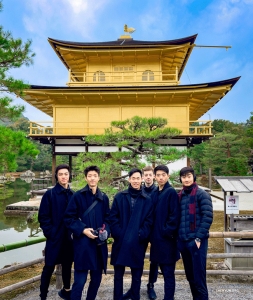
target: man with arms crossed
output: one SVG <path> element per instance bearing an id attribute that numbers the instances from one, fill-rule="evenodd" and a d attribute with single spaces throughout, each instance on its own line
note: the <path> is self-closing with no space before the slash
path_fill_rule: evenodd
<path id="1" fill-rule="evenodd" d="M 112 206 L 110 216 L 110 222 L 111 234 L 114 239 L 114 242 L 112 246 L 111 263 L 114 267 L 114 291 L 113 300 L 119 300 L 125 299 L 140 300 L 140 295 L 141 278 L 143 271 L 144 259 L 152 223 L 152 203 L 151 198 L 141 190 L 142 174 L 141 170 L 135 168 L 129 171 L 129 186 L 127 190 L 118 193 L 115 197 Z M 123 296 L 123 278 L 126 266 L 131 268 L 132 281 L 130 290 L 125 294 Z"/>
<path id="2" fill-rule="evenodd" d="M 177 250 L 177 233 L 179 221 L 179 205 L 178 196 L 174 188 L 172 188 L 168 181 L 169 177 L 169 168 L 165 165 L 158 165 L 154 170 L 156 180 L 159 188 L 152 193 L 152 197 L 154 208 L 154 217 L 150 240 L 151 241 L 150 260 L 153 263 L 159 264 L 161 270 L 164 278 L 164 300 L 173 300 L 175 291 L 175 276 L 174 274 L 176 261 L 179 259 L 179 254 Z"/>
<path id="3" fill-rule="evenodd" d="M 96 166 L 89 166 L 84 170 L 85 178 L 87 185 L 82 189 L 76 192 L 72 198 L 67 208 L 65 215 L 65 224 L 70 229 L 73 234 L 74 254 L 74 282 L 72 289 L 71 300 L 81 300 L 82 296 L 82 292 L 87 279 L 88 271 L 90 271 L 91 280 L 88 288 L 86 300 L 95 300 L 99 286 L 101 282 L 103 269 L 106 273 L 108 252 L 106 240 L 100 240 L 100 238 L 95 231 L 99 228 L 98 232 L 109 235 L 108 216 L 109 218 L 109 198 L 97 187 L 100 177 L 100 169 Z"/>
<path id="4" fill-rule="evenodd" d="M 40 294 L 40 299 L 45 300 L 47 297 L 48 289 L 50 282 L 50 280 L 56 264 L 62 264 L 62 278 L 64 287 L 58 293 L 61 298 L 69 300 L 71 292 L 70 290 L 71 270 L 73 259 L 73 246 L 70 234 L 64 224 L 64 214 L 69 201 L 73 194 L 73 192 L 69 187 L 70 169 L 68 165 L 63 164 L 56 167 L 55 176 L 57 182 L 54 188 L 48 191 L 43 195 L 40 206 L 38 215 L 38 219 L 40 223 L 40 226 L 43 231 L 44 236 L 47 238 L 45 252 L 45 265 L 44 265 L 41 277 Z"/>
<path id="5" fill-rule="evenodd" d="M 210 195 L 202 189 L 200 189 L 196 183 L 196 177 L 194 171 L 191 167 L 186 167 L 180 170 L 180 180 L 183 185 L 183 189 L 179 192 L 179 197 L 181 213 L 179 229 L 179 233 L 178 248 L 181 253 L 185 269 L 186 277 L 190 285 L 192 295 L 194 300 L 208 300 L 208 292 L 206 282 L 206 263 L 208 244 L 209 230 L 212 223 L 213 217 L 212 201 Z"/>

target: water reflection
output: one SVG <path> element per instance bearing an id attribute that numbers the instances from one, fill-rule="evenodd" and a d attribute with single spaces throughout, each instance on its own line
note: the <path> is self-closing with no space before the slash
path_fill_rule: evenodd
<path id="1" fill-rule="evenodd" d="M 31 190 L 30 184 L 18 178 L 13 182 L 6 184 L 0 188 L 0 237 L 1 235 L 1 230 L 12 228 L 18 232 L 22 232 L 26 230 L 26 229 L 30 229 L 30 235 L 39 228 L 39 224 L 33 224 L 26 221 L 26 216 L 16 216 L 4 215 L 4 212 L 7 205 L 15 203 L 21 201 L 28 201 L 30 197 L 26 194 Z M 6 243 L 1 239 L 1 243 Z"/>
<path id="2" fill-rule="evenodd" d="M 21 201 L 28 201 L 30 197 L 27 193 L 31 191 L 31 184 L 21 180 L 19 177 L 15 181 L 4 185 L 5 186 L 0 186 L 0 238 L 1 244 L 7 244 L 16 242 L 21 241 L 28 238 L 33 237 L 41 236 L 42 234 L 41 230 L 38 223 L 34 223 L 28 222 L 26 216 L 16 216 L 4 215 L 4 212 L 7 205 L 15 203 Z M 29 261 L 38 258 L 42 256 L 42 251 L 45 246 L 45 242 L 38 244 L 1 253 L 0 254 L 0 268 L 15 263 L 19 263 Z"/>

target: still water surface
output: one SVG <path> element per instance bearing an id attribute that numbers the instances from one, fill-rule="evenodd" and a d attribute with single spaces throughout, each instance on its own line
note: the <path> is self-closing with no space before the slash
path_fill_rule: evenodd
<path id="1" fill-rule="evenodd" d="M 0 244 L 6 244 L 16 242 L 27 239 L 33 236 L 41 236 L 42 234 L 39 230 L 38 225 L 34 225 L 26 221 L 26 216 L 8 216 L 4 215 L 4 211 L 7 205 L 21 201 L 28 201 L 30 196 L 26 195 L 31 189 L 30 183 L 27 183 L 18 178 L 12 183 L 7 185 L 3 188 L 0 187 Z M 9 251 L 0 253 L 0 268 L 15 263 L 26 262 L 38 258 L 42 257 L 42 250 L 44 249 L 45 243 L 40 243 L 38 244 Z"/>

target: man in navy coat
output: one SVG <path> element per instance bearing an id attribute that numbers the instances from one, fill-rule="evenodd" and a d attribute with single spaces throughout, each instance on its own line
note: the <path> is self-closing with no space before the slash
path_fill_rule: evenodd
<path id="1" fill-rule="evenodd" d="M 150 196 L 154 190 L 158 188 L 157 187 L 154 183 L 155 176 L 154 175 L 154 170 L 152 166 L 147 166 L 142 169 L 143 177 L 143 182 L 144 180 L 142 187 L 143 191 Z M 154 288 L 154 284 L 157 280 L 158 274 L 158 264 L 154 262 L 150 262 L 149 276 L 149 280 L 147 286 L 147 292 L 150 300 L 156 299 L 157 297 Z"/>
<path id="2" fill-rule="evenodd" d="M 55 176 L 57 183 L 53 189 L 49 190 L 43 195 L 40 206 L 38 215 L 38 219 L 40 223 L 40 226 L 43 231 L 44 236 L 47 238 L 45 252 L 45 265 L 44 265 L 41 277 L 40 294 L 41 299 L 44 300 L 47 298 L 48 288 L 50 283 L 50 279 L 54 270 L 56 264 L 62 264 L 62 277 L 64 286 L 62 290 L 59 291 L 58 295 L 64 299 L 70 299 L 71 290 L 70 292 L 71 269 L 73 258 L 73 246 L 70 234 L 64 225 L 64 214 L 69 201 L 73 193 L 69 186 L 70 170 L 68 165 L 63 164 L 56 167 Z"/>
<path id="3" fill-rule="evenodd" d="M 210 195 L 202 189 L 198 187 L 194 170 L 190 167 L 185 167 L 180 170 L 180 180 L 183 185 L 183 189 L 179 192 L 180 210 L 180 221 L 178 239 L 178 247 L 181 253 L 184 265 L 187 280 L 188 280 L 193 298 L 197 300 L 209 300 L 206 279 L 206 264 L 208 245 L 209 230 L 213 220 L 213 212 L 212 201 Z"/>
<path id="4" fill-rule="evenodd" d="M 88 271 L 90 271 L 91 280 L 88 288 L 86 300 L 95 300 L 99 286 L 101 282 L 103 269 L 106 273 L 108 253 L 106 239 L 103 243 L 94 231 L 101 227 L 100 231 L 109 235 L 108 216 L 109 218 L 109 198 L 98 188 L 98 184 L 100 177 L 100 169 L 96 166 L 89 166 L 84 171 L 85 177 L 87 184 L 84 188 L 76 192 L 72 198 L 67 208 L 65 215 L 65 224 L 70 229 L 73 234 L 74 252 L 74 266 L 75 270 L 74 275 L 74 283 L 72 287 L 71 300 L 81 300 L 83 288 L 87 279 Z"/>
<path id="5" fill-rule="evenodd" d="M 129 185 L 128 189 L 118 193 L 115 197 L 112 206 L 110 216 L 110 222 L 111 234 L 114 239 L 114 242 L 112 246 L 111 263 L 114 267 L 114 291 L 113 300 L 119 300 L 126 299 L 139 300 L 140 296 L 141 276 L 142 277 L 145 254 L 149 238 L 152 222 L 152 212 L 153 208 L 151 199 L 148 195 L 144 193 L 141 187 L 142 178 L 142 174 L 141 170 L 135 168 L 129 171 Z M 131 267 L 132 281 L 130 290 L 123 296 L 123 278 L 126 266 Z"/>
<path id="6" fill-rule="evenodd" d="M 158 184 L 158 189 L 151 194 L 154 205 L 154 218 L 150 240 L 151 244 L 150 255 L 150 261 L 153 263 L 159 264 L 161 270 L 164 278 L 164 300 L 173 300 L 175 291 L 175 276 L 174 274 L 176 261 L 179 259 L 179 254 L 177 250 L 177 233 L 179 222 L 179 205 L 178 196 L 174 188 L 172 188 L 168 181 L 169 177 L 169 168 L 165 165 L 158 165 L 154 170 L 156 180 Z"/>

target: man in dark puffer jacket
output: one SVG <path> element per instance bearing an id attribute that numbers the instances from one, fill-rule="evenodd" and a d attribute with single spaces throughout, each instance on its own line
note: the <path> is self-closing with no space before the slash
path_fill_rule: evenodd
<path id="1" fill-rule="evenodd" d="M 181 211 L 179 230 L 178 248 L 181 253 L 187 279 L 190 285 L 192 295 L 194 300 L 208 300 L 208 292 L 206 282 L 206 261 L 208 245 L 209 230 L 213 220 L 213 214 L 212 201 L 210 195 L 206 192 L 198 187 L 196 183 L 196 177 L 193 169 L 189 167 L 186 167 L 180 170 L 180 180 L 183 184 L 183 188 L 179 194 L 180 207 Z"/>

